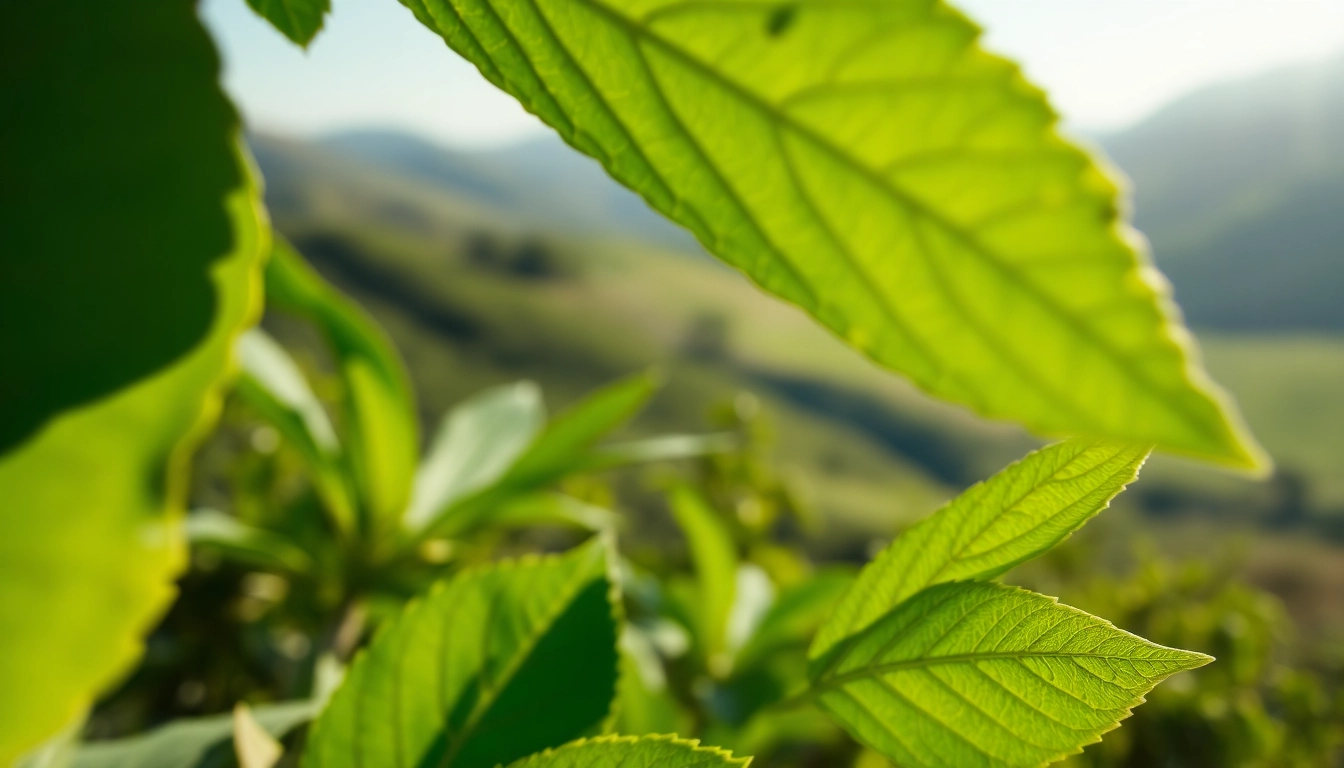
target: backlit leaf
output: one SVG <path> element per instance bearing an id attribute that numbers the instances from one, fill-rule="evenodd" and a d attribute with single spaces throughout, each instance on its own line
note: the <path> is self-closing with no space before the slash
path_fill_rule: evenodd
<path id="1" fill-rule="evenodd" d="M 1055 113 L 1012 64 L 979 48 L 976 27 L 944 3 L 927 0 L 859 0 L 855 2 L 780 2 L 776 0 L 401 0 L 485 75 L 663 213 L 692 230 L 706 247 L 769 291 L 800 306 L 853 346 L 938 396 L 1046 434 L 1082 434 L 1138 442 L 1248 468 L 1265 462 L 1226 400 L 1204 375 L 1141 243 L 1125 223 L 1117 185 L 1090 155 L 1058 136 Z"/>
<path id="2" fill-rule="evenodd" d="M 1113 627 L 1110 623 L 1034 593 L 990 582 L 959 582 L 926 589 L 844 644 L 813 676 L 813 690 L 819 703 L 857 739 L 901 766 L 1037 766 L 1076 752 L 1119 724 L 1155 685 L 1174 673 L 1200 666 L 1212 660 L 1201 654 L 1162 647 Z"/>
<path id="3" fill-rule="evenodd" d="M 865 567 L 816 636 L 810 655 L 818 658 L 848 636 L 855 634 L 924 588 L 943 582 L 992 578 L 1052 548 L 1102 510 L 1135 478 L 1148 453 L 1147 449 L 1076 439 L 1042 448 L 972 488 L 895 539 L 891 545 Z"/>
<path id="4" fill-rule="evenodd" d="M 561 557 L 528 558 L 463 573 L 437 586 L 386 626 L 351 666 L 344 681 L 310 733 L 304 760 L 306 768 L 340 768 L 351 766 L 469 768 L 494 768 L 539 750 L 560 745 L 600 727 L 609 712 L 617 679 L 617 631 L 606 547 L 596 540 Z"/>

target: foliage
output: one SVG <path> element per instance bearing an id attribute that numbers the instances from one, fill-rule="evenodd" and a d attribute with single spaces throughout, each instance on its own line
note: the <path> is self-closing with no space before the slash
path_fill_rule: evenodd
<path id="1" fill-rule="evenodd" d="M 1053 111 L 1010 63 L 981 51 L 971 23 L 940 2 L 610 4 L 601 0 L 403 0 L 485 75 L 766 290 L 800 306 L 849 344 L 940 397 L 1048 434 L 1082 435 L 1035 453 L 941 509 L 858 573 L 818 571 L 804 554 L 773 543 L 781 525 L 807 523 L 786 486 L 750 460 L 712 456 L 732 446 L 721 434 L 606 443 L 657 391 L 658 376 L 631 375 L 547 420 L 536 386 L 523 382 L 483 392 L 448 412 L 422 458 L 419 413 L 404 362 L 381 328 L 270 232 L 234 143 L 237 120 L 215 83 L 217 63 L 187 0 L 156 0 L 144 9 L 6 7 L 4 81 L 21 84 L 12 138 L 35 147 L 18 180 L 35 189 L 9 231 L 21 253 L 2 311 L 51 331 L 49 336 L 2 326 L 20 374 L 0 425 L 0 478 L 9 537 L 3 561 L 6 708 L 0 715 L 0 763 L 6 764 L 77 716 L 133 657 L 132 644 L 166 601 L 184 538 L 245 572 L 254 600 L 274 604 L 295 586 L 295 656 L 308 670 L 282 703 L 78 749 L 74 764 L 241 761 L 246 768 L 275 762 L 278 737 L 316 715 L 301 752 L 304 765 L 743 765 L 728 753 L 646 730 L 703 735 L 746 754 L 804 748 L 833 765 L 863 745 L 902 765 L 1034 765 L 1069 755 L 1115 727 L 1155 684 L 1210 657 L 1160 646 L 1048 597 L 990 581 L 1061 542 L 1133 479 L 1150 446 L 1249 469 L 1265 463 L 1232 409 L 1204 374 L 1119 211 L 1116 186 L 1088 155 L 1057 136 Z M 244 372 L 237 394 L 286 446 L 300 480 L 276 503 L 264 493 L 239 493 L 232 514 L 204 509 L 180 525 L 189 450 L 218 409 L 219 388 L 237 359 Z M 556 488 L 626 464 L 706 456 L 700 484 L 672 483 L 669 504 L 687 542 L 689 569 L 620 554 L 611 512 Z M 256 269 L 266 253 L 265 295 L 324 339 L 335 393 L 259 329 L 238 336 L 255 319 Z M 285 35 L 306 46 L 324 22 L 325 1 L 248 0 Z M 503 560 L 507 530 L 554 525 L 598 533 L 577 547 L 572 534 L 544 547 L 565 553 Z M 329 701 L 320 668 L 354 660 Z"/>
<path id="2" fill-rule="evenodd" d="M 682 3 L 645 4 L 583 0 L 449 3 L 438 0 L 403 0 L 423 22 L 578 149 L 602 161 L 609 172 L 767 290 L 803 307 L 848 343 L 937 395 L 1054 435 L 1083 433 L 1142 442 L 1243 467 L 1266 461 L 1237 426 L 1221 396 L 1187 371 L 1190 357 L 1164 298 L 1144 276 L 1148 265 L 1118 218 L 1117 189 L 1087 154 L 1059 138 L 1045 98 L 1008 63 L 979 49 L 974 25 L 941 3 L 909 2 L 840 4 Z"/>

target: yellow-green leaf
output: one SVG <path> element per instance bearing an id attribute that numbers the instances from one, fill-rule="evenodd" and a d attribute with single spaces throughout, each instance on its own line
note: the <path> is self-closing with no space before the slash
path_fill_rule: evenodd
<path id="1" fill-rule="evenodd" d="M 401 0 L 455 50 L 658 210 L 692 230 L 706 247 L 769 291 L 802 307 L 850 344 L 938 396 L 1046 434 L 1083 434 L 1147 444 L 1244 468 L 1265 463 L 1228 402 L 1206 377 L 1142 245 L 1125 223 L 1117 185 L 1095 159 L 1058 135 L 1054 111 L 1012 64 L 981 49 L 976 27 L 941 1 L 899 0 L 840 2 L 757 0 Z"/>
<path id="2" fill-rule="evenodd" d="M 822 669 L 814 671 L 813 692 L 821 706 L 860 741 L 904 768 L 955 766 L 1009 767 L 1042 765 L 1077 752 L 1117 726 L 1156 684 L 1173 674 L 1209 663 L 1207 655 L 1159 646 L 1114 627 L 1111 623 L 1024 590 L 985 581 L 942 584 L 925 590 L 846 642 Z"/>
<path id="3" fill-rule="evenodd" d="M 729 768 L 733 766 L 744 768 L 751 763 L 751 758 L 737 759 L 729 752 L 712 747 L 703 747 L 697 742 L 659 735 L 655 736 L 606 736 L 579 741 L 523 759 L 511 764 L 508 768 L 635 768 Z"/>
<path id="4" fill-rule="evenodd" d="M 1036 451 L 972 488 L 895 539 L 892 544 L 864 568 L 818 632 L 808 655 L 819 658 L 843 639 L 858 632 L 924 588 L 947 581 L 990 579 L 1033 557 L 1051 549 L 1101 511 L 1134 479 L 1149 452 L 1145 447 L 1117 445 L 1076 438 Z"/>

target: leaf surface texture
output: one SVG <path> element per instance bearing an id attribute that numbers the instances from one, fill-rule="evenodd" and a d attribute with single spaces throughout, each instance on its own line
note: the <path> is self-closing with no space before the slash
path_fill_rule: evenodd
<path id="1" fill-rule="evenodd" d="M 1089 155 L 1057 135 L 1055 113 L 1011 63 L 982 51 L 975 26 L 943 3 L 926 0 L 858 0 L 847 2 L 755 0 L 401 0 L 494 82 L 663 213 L 691 230 L 711 252 L 741 270 L 766 290 L 799 305 L 851 345 L 935 395 L 1046 434 L 1085 434 L 1147 444 L 1244 467 L 1262 463 L 1260 451 L 1240 427 L 1240 420 L 1200 369 L 1151 265 L 1120 213 L 1118 187 Z"/>

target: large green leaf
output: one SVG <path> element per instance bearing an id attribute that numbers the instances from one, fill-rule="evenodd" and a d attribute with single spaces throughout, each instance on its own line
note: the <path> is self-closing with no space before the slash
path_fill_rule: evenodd
<path id="1" fill-rule="evenodd" d="M 929 0 L 860 0 L 853 2 L 781 2 L 777 0 L 401 0 L 485 75 L 663 213 L 692 230 L 707 248 L 773 293 L 801 306 L 853 346 L 935 394 L 995 418 L 1010 418 L 1046 434 L 1087 434 L 1141 443 L 1244 467 L 1265 461 L 1224 398 L 1203 374 L 1145 251 L 1122 217 L 1117 185 L 1088 154 L 1059 137 L 1047 100 L 1010 63 L 979 48 L 976 27 L 947 5 Z"/>
<path id="2" fill-rule="evenodd" d="M 248 5 L 292 41 L 301 46 L 306 47 L 321 29 L 325 16 L 330 10 L 330 0 L 247 0 Z"/>
<path id="3" fill-rule="evenodd" d="M 217 84 L 218 58 L 190 3 L 183 0 L 145 0 L 133 12 L 108 2 L 6 3 L 0 11 L 0 78 L 8 117 L 0 123 L 0 140 L 7 148 L 5 184 L 14 191 L 0 208 L 0 344 L 5 362 L 0 429 L 0 524 L 6 532 L 0 545 L 0 674 L 6 693 L 0 700 L 0 766 L 73 718 L 140 653 L 140 635 L 165 607 L 184 556 L 178 527 L 189 451 L 218 408 L 218 381 L 226 371 L 233 337 L 255 317 L 259 296 L 256 272 L 266 235 L 237 145 L 238 117 Z"/>
<path id="4" fill-rule="evenodd" d="M 1074 439 L 1038 450 L 974 487 L 901 535 L 882 554 L 865 567 L 816 636 L 810 654 L 814 658 L 823 655 L 843 639 L 858 632 L 924 588 L 943 582 L 992 578 L 1052 548 L 1102 510 L 1129 483 L 1134 480 L 1149 451 L 1145 448 Z"/>
<path id="5" fill-rule="evenodd" d="M 417 415 L 414 398 L 401 358 L 384 333 L 363 310 L 323 280 L 288 243 L 277 237 L 266 273 L 267 298 L 272 304 L 306 317 L 322 331 L 332 346 L 345 387 L 344 421 L 346 457 L 359 490 L 366 529 L 377 539 L 397 529 L 410 497 L 419 448 Z"/>
<path id="6" fill-rule="evenodd" d="M 728 752 L 712 747 L 702 747 L 695 741 L 682 740 L 672 736 L 606 736 L 574 742 L 515 762 L 508 768 L 635 768 L 715 768 L 729 766 L 745 767 L 751 762 L 750 758 L 736 759 Z"/>
<path id="7" fill-rule="evenodd" d="M 820 704 L 856 738 L 902 766 L 1037 766 L 1076 752 L 1116 726 L 1158 682 L 1177 672 L 1200 666 L 1212 660 L 1201 654 L 1162 647 L 1116 628 L 1108 622 L 1028 591 L 989 582 L 964 582 L 938 585 L 923 591 L 841 646 L 829 661 L 814 671 L 813 692 Z"/>
<path id="8" fill-rule="evenodd" d="M 234 714 L 224 714 L 201 718 L 180 720 L 141 735 L 108 742 L 95 742 L 82 746 L 77 753 L 71 768 L 223 768 L 234 764 L 232 738 L 235 727 Z M 290 731 L 314 717 L 321 708 L 320 702 L 301 701 L 254 707 L 251 711 L 252 717 L 267 733 L 276 738 L 282 738 Z"/>
<path id="9" fill-rule="evenodd" d="M 693 607 L 696 633 L 709 668 L 717 674 L 726 674 L 731 667 L 731 656 L 728 645 L 728 623 L 736 597 L 738 562 L 737 549 L 730 530 L 699 493 L 687 486 L 677 486 L 669 497 L 670 508 L 684 535 L 695 572 L 697 588 Z"/>
<path id="10" fill-rule="evenodd" d="M 422 528 L 457 502 L 499 481 L 529 447 L 545 424 L 545 410 L 540 389 L 534 383 L 525 381 L 490 389 L 476 395 L 455 407 L 444 417 L 440 429 L 416 475 L 413 496 L 404 521 L 411 530 Z"/>
<path id="11" fill-rule="evenodd" d="M 596 540 L 562 557 L 531 558 L 467 572 L 439 585 L 395 619 L 353 663 L 343 683 L 310 733 L 304 764 L 309 768 L 436 766 L 443 768 L 491 768 L 545 748 L 558 746 L 599 727 L 608 714 L 617 679 L 617 630 L 606 546 Z"/>
<path id="12" fill-rule="evenodd" d="M 64 3 L 5 3 L 0 10 L 0 81 L 7 116 L 0 123 L 6 193 L 0 214 L 0 336 L 5 369 L 0 386 L 0 454 L 12 449 L 58 413 L 96 400 L 154 374 L 198 348 L 213 328 L 221 306 L 211 272 L 235 242 L 223 198 L 244 183 L 233 143 L 239 121 L 216 81 L 219 60 L 189 1 L 145 0 L 132 15 L 115 3 L 75 0 Z"/>
<path id="13" fill-rule="evenodd" d="M 219 381 L 229 370 L 233 342 L 242 326 L 255 320 L 259 308 L 260 264 L 267 232 L 260 224 L 256 191 L 250 185 L 230 193 L 226 204 L 235 222 L 235 250 L 212 269 L 217 313 L 208 338 L 170 368 L 85 406 L 58 415 L 20 447 L 0 459 L 0 521 L 6 534 L 0 538 L 0 637 L 4 637 L 0 671 L 6 692 L 0 699 L 0 765 L 8 765 L 17 754 L 77 715 L 140 654 L 141 636 L 173 598 L 173 580 L 185 561 L 180 527 L 190 453 L 219 410 Z"/>
<path id="14" fill-rule="evenodd" d="M 275 427 L 303 458 L 311 473 L 313 485 L 339 529 L 347 534 L 353 534 L 358 523 L 338 438 L 326 410 L 289 354 L 264 331 L 255 328 L 242 336 L 238 344 L 238 353 L 244 374 L 236 388 L 237 393 Z"/>

